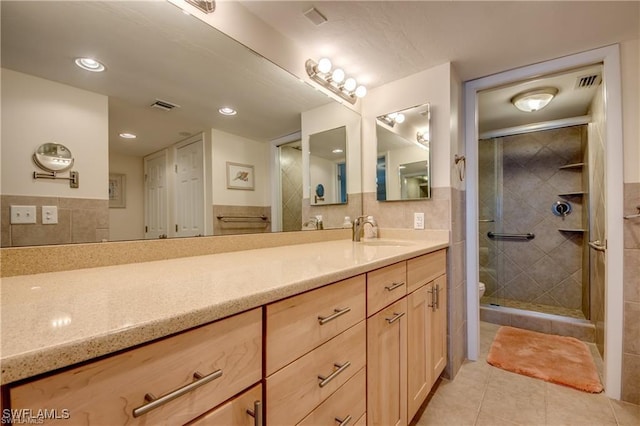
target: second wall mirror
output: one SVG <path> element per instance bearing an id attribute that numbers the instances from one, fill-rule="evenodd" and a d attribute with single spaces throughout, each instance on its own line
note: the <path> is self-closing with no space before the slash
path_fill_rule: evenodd
<path id="1" fill-rule="evenodd" d="M 310 205 L 347 204 L 347 169 L 346 165 L 347 141 L 346 125 L 333 129 L 324 131 L 310 135 L 309 140 L 309 174 L 311 190 L 310 195 Z"/>
<path id="2" fill-rule="evenodd" d="M 428 103 L 378 116 L 376 120 L 377 152 L 376 183 L 378 201 L 388 201 L 426 199 L 431 197 L 430 122 L 430 106 Z"/>

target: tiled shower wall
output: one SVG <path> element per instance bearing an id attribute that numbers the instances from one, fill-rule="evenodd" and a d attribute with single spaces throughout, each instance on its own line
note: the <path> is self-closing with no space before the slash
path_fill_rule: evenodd
<path id="1" fill-rule="evenodd" d="M 27 196 L 1 195 L 1 247 L 15 247 L 41 245 L 100 242 L 109 239 L 109 200 L 50 197 Z M 10 215 L 11 205 L 36 206 L 36 224 L 11 224 Z M 58 206 L 58 224 L 46 224 L 42 223 L 42 206 Z"/>
<path id="2" fill-rule="evenodd" d="M 301 230 L 302 224 L 302 199 L 303 195 L 302 154 L 301 150 L 285 145 L 280 148 L 281 187 L 282 209 L 282 231 L 296 231 Z"/>
<path id="3" fill-rule="evenodd" d="M 495 222 L 480 222 L 480 280 L 486 284 L 488 298 L 498 296 L 513 300 L 580 310 L 582 306 L 582 275 L 583 233 L 578 231 L 584 229 L 582 212 L 584 200 L 582 195 L 560 195 L 582 191 L 582 168 L 559 169 L 561 166 L 582 162 L 586 133 L 585 125 L 480 141 L 479 146 L 480 220 L 495 220 Z M 490 239 L 487 235 L 488 230 L 495 232 L 522 234 L 533 233 L 536 237 L 531 240 Z M 558 200 L 567 201 L 572 205 L 572 213 L 563 218 L 554 215 L 551 210 L 553 204 Z"/>
<path id="4" fill-rule="evenodd" d="M 622 399 L 640 405 L 640 218 L 624 220 L 624 269 L 623 273 L 624 287 L 623 297 L 624 301 L 622 387 Z M 632 215 L 638 213 L 638 206 L 640 206 L 640 183 L 625 183 L 624 188 L 624 215 Z"/>

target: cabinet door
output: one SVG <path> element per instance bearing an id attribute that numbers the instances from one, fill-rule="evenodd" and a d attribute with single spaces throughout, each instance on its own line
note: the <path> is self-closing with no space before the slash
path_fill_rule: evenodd
<path id="1" fill-rule="evenodd" d="M 412 419 L 428 395 L 432 382 L 431 376 L 432 372 L 430 350 L 431 352 L 431 318 L 432 314 L 431 295 L 432 282 L 408 295 L 407 325 L 408 337 L 408 361 L 411 371 L 407 378 L 408 390 L 408 419 Z"/>
<path id="2" fill-rule="evenodd" d="M 432 284 L 434 293 L 433 293 L 436 309 L 432 310 L 431 327 L 431 366 L 432 370 L 431 377 L 431 384 L 432 386 L 445 368 L 447 359 L 447 298 L 446 275 L 442 275 L 434 280 Z"/>
<path id="3" fill-rule="evenodd" d="M 259 384 L 246 391 L 219 407 L 187 424 L 187 426 L 262 426 L 263 408 L 261 403 L 262 397 L 262 386 Z"/>
<path id="4" fill-rule="evenodd" d="M 405 297 L 372 316 L 367 321 L 367 424 L 385 426 L 407 425 L 407 419 L 407 299 Z"/>

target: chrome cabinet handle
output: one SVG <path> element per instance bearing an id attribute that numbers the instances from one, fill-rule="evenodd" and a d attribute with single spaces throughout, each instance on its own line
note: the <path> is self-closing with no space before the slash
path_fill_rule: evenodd
<path id="1" fill-rule="evenodd" d="M 205 376 L 196 371 L 193 375 L 196 380 L 193 382 L 168 393 L 160 397 L 156 397 L 150 393 L 145 394 L 145 400 L 147 403 L 137 408 L 133 409 L 132 413 L 134 418 L 139 417 L 161 406 L 206 384 L 222 376 L 224 372 L 220 369 L 219 369 Z"/>
<path id="2" fill-rule="evenodd" d="M 397 282 L 399 283 L 394 282 L 389 286 L 385 286 L 385 289 L 388 291 L 392 291 L 404 285 L 406 283 L 402 282 Z"/>
<path id="3" fill-rule="evenodd" d="M 435 290 L 435 301 L 434 306 L 435 304 L 435 310 L 439 309 L 439 304 L 440 288 L 439 284 L 437 284 Z"/>
<path id="4" fill-rule="evenodd" d="M 257 400 L 254 403 L 254 407 L 253 411 L 248 409 L 246 411 L 248 415 L 254 418 L 254 426 L 262 426 L 263 424 L 263 418 L 262 405 L 261 401 Z"/>
<path id="5" fill-rule="evenodd" d="M 334 309 L 334 313 L 326 317 L 324 317 L 318 316 L 318 320 L 320 325 L 323 325 L 347 313 L 351 311 L 350 307 L 347 307 L 343 309 Z"/>
<path id="6" fill-rule="evenodd" d="M 319 381 L 320 379 L 319 386 L 321 388 L 325 386 L 351 365 L 349 361 L 348 361 L 341 365 L 339 364 L 334 364 L 334 365 L 337 369 L 330 374 L 330 375 L 326 377 L 319 375 L 318 376 Z"/>
<path id="7" fill-rule="evenodd" d="M 394 313 L 394 316 L 391 318 L 386 318 L 386 321 L 389 323 L 387 324 L 391 324 L 395 322 L 405 315 L 404 311 L 400 313 Z"/>
<path id="8" fill-rule="evenodd" d="M 336 416 L 335 420 L 339 425 L 340 426 L 347 426 L 348 424 L 352 419 L 351 415 L 347 415 L 344 419 L 341 419 L 337 417 Z"/>

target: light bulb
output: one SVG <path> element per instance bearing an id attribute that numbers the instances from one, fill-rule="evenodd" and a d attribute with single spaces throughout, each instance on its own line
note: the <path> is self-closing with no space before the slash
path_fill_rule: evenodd
<path id="1" fill-rule="evenodd" d="M 332 66 L 332 65 L 331 61 L 327 58 L 323 58 L 318 61 L 317 69 L 318 71 L 323 73 L 327 73 L 331 70 Z"/>
<path id="2" fill-rule="evenodd" d="M 346 91 L 351 92 L 356 89 L 357 84 L 355 79 L 353 78 L 347 78 L 345 81 L 343 86 Z"/>
<path id="3" fill-rule="evenodd" d="M 345 78 L 345 74 L 343 70 L 339 68 L 337 68 L 333 71 L 332 75 L 332 79 L 335 83 L 340 84 Z"/>
<path id="4" fill-rule="evenodd" d="M 399 113 L 395 118 L 395 122 L 399 124 L 403 123 L 405 121 L 405 117 L 404 114 Z"/>
<path id="5" fill-rule="evenodd" d="M 398 115 L 398 113 L 397 112 L 393 112 L 388 114 L 388 118 L 395 121 L 395 119 Z"/>
<path id="6" fill-rule="evenodd" d="M 105 70 L 105 66 L 98 61 L 92 58 L 76 58 L 75 61 L 76 65 L 88 71 L 95 72 L 101 72 Z"/>

